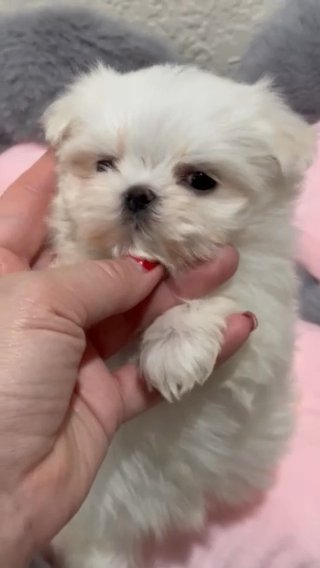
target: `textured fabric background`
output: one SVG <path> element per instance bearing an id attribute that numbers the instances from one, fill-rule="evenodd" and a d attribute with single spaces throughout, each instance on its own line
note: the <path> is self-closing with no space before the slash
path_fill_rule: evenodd
<path id="1" fill-rule="evenodd" d="M 113 15 L 119 15 L 126 18 L 130 22 L 142 23 L 162 34 L 169 36 L 188 59 L 220 71 L 224 70 L 228 64 L 232 64 L 234 60 L 238 59 L 254 27 L 261 17 L 274 5 L 279 4 L 279 0 L 80 0 L 81 4 L 100 7 Z M 79 0 L 7 0 L 0 0 L 0 8 L 5 10 L 18 7 L 22 9 L 28 6 L 38 6 L 45 3 L 55 4 L 79 4 Z"/>

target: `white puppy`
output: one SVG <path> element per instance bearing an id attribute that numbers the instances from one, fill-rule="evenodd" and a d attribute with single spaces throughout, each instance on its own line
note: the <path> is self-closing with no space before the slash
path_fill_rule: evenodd
<path id="1" fill-rule="evenodd" d="M 291 212 L 294 190 L 312 156 L 314 131 L 284 105 L 265 80 L 253 86 L 237 84 L 191 67 L 159 66 L 123 75 L 100 66 L 74 84 L 45 114 L 47 139 L 56 150 L 59 182 L 51 220 L 59 262 L 73 262 L 82 257 L 108 258 L 130 252 L 163 263 L 171 272 L 188 264 L 217 254 L 221 245 L 229 242 L 240 252 L 240 266 L 234 278 L 206 298 L 175 307 L 157 319 L 142 335 L 138 356 L 144 378 L 174 404 L 162 404 L 123 427 L 117 435 L 83 509 L 56 540 L 67 568 L 126 568 L 143 565 L 138 547 L 150 532 L 159 538 L 172 527 L 181 530 L 202 527 L 208 498 L 233 507 L 250 499 L 255 492 L 268 488 L 275 467 L 285 447 L 292 425 L 290 366 L 292 357 L 295 283 L 292 261 L 293 238 Z M 228 363 L 213 372 L 228 314 L 249 310 L 257 314 L 259 326 L 246 345 Z"/>

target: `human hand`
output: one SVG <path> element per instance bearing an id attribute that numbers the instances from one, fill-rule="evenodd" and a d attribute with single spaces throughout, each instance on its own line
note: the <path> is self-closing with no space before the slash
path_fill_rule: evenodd
<path id="1" fill-rule="evenodd" d="M 1 530 L 0 539 L 8 559 L 7 566 L 18 566 L 60 530 L 81 504 L 89 489 L 114 433 L 121 423 L 149 407 L 156 400 L 146 390 L 134 365 L 127 365 L 114 374 L 109 373 L 101 357 L 110 356 L 132 338 L 137 329 L 149 325 L 157 315 L 179 302 L 179 297 L 196 298 L 205 294 L 234 274 L 237 266 L 237 254 L 229 247 L 216 261 L 206 263 L 174 279 L 163 280 L 163 271 L 159 266 L 146 273 L 130 259 L 103 262 L 89 261 L 72 267 L 58 268 L 45 268 L 49 262 L 48 250 L 39 254 L 46 236 L 45 217 L 54 188 L 54 166 L 52 156 L 47 154 L 9 189 L 0 200 L 0 311 L 1 315 L 0 348 L 0 514 L 10 520 Z M 227 358 L 242 344 L 252 330 L 252 320 L 245 315 L 231 317 L 220 360 Z"/>

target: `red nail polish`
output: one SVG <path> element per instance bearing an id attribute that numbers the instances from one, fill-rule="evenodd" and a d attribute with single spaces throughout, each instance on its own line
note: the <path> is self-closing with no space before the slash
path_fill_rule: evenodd
<path id="1" fill-rule="evenodd" d="M 250 320 L 251 324 L 251 331 L 254 331 L 258 326 L 258 320 L 254 313 L 247 311 L 248 312 L 244 312 L 242 315 L 246 317 Z"/>
<path id="2" fill-rule="evenodd" d="M 154 269 L 159 263 L 155 261 L 152 261 L 138 257 L 131 255 L 129 255 L 129 258 L 133 259 L 136 262 L 146 271 L 150 271 Z"/>

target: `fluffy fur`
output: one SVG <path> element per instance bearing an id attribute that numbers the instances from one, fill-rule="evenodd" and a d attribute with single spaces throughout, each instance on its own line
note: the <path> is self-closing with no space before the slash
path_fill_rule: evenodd
<path id="1" fill-rule="evenodd" d="M 0 102 L 0 150 L 16 143 L 43 141 L 43 131 L 40 123 L 40 119 L 45 109 L 78 74 L 89 70 L 98 60 L 119 70 L 126 71 L 141 68 L 155 64 L 175 61 L 176 57 L 172 49 L 154 34 L 146 34 L 118 20 L 108 17 L 104 11 L 77 6 L 64 7 L 58 6 L 18 10 L 6 15 L 1 13 L 0 30 L 0 69 L 1 79 Z"/>
<path id="2" fill-rule="evenodd" d="M 311 158 L 314 138 L 312 129 L 286 107 L 265 81 L 248 87 L 193 68 L 166 65 L 124 74 L 100 66 L 79 80 L 45 113 L 46 136 L 56 151 L 58 163 L 58 190 L 51 221 L 59 262 L 70 262 L 83 257 L 110 257 L 129 252 L 160 260 L 171 272 L 191 262 L 218 254 L 220 245 L 231 242 L 240 252 L 240 266 L 234 278 L 208 297 L 173 308 L 159 318 L 143 333 L 137 354 L 144 378 L 174 404 L 164 403 L 121 428 L 112 445 L 91 492 L 80 512 L 55 542 L 68 568 L 127 568 L 141 565 L 139 548 L 143 539 L 152 532 L 159 539 L 171 526 L 183 530 L 202 527 L 209 499 L 233 507 L 251 499 L 255 492 L 268 488 L 276 465 L 287 443 L 292 421 L 290 366 L 293 346 L 295 282 L 292 263 L 293 232 L 290 224 L 291 204 L 295 188 Z M 227 317 L 232 313 L 251 309 L 261 324 L 241 351 L 223 366 L 212 372 L 221 344 Z M 123 207 L 129 186 L 149 186 L 155 199 L 143 214 L 130 213 Z M 199 192 L 190 187 L 190 174 L 201 170 L 218 182 L 213 190 Z M 98 160 L 109 160 L 105 171 L 97 171 Z"/>

